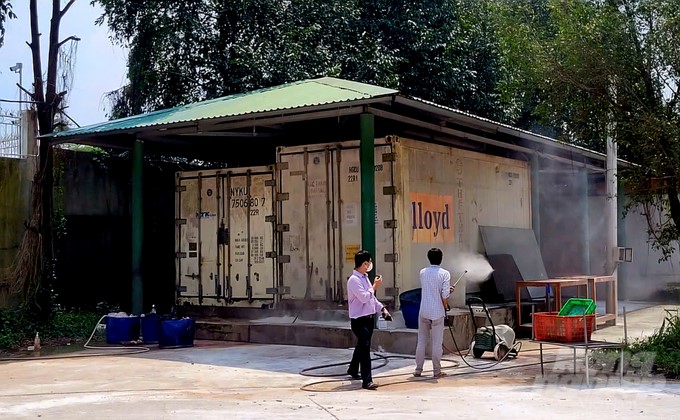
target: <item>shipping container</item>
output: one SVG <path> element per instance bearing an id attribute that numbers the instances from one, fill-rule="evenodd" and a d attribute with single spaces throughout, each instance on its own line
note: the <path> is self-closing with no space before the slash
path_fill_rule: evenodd
<path id="1" fill-rule="evenodd" d="M 419 287 L 418 271 L 428 264 L 426 253 L 432 246 L 442 249 L 446 258 L 442 265 L 455 275 L 461 273 L 466 267 L 453 267 L 449 261 L 458 252 L 484 252 L 478 226 L 483 225 L 509 227 L 531 228 L 530 180 L 528 162 L 494 156 L 393 136 L 375 140 L 375 202 L 376 254 L 373 259 L 376 271 L 384 276 L 383 286 L 377 295 L 382 299 L 394 299 L 397 306 L 399 293 Z M 280 284 L 289 288 L 289 294 L 283 295 L 284 299 L 340 301 L 346 299 L 345 283 L 353 268 L 353 255 L 361 247 L 361 177 L 358 141 L 340 143 L 277 148 L 277 225 Z M 456 306 L 464 306 L 466 284 L 462 280 L 453 301 Z M 472 291 L 479 286 L 470 284 L 466 291 Z"/>
<path id="2" fill-rule="evenodd" d="M 274 180 L 273 166 L 182 172 L 176 173 L 176 251 L 177 295 L 180 301 L 194 304 L 222 306 L 230 304 L 247 305 L 273 301 L 276 269 L 272 253 L 275 249 Z"/>

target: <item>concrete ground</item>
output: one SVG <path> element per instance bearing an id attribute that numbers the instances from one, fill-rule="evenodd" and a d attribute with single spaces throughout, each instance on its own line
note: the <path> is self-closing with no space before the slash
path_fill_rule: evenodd
<path id="1" fill-rule="evenodd" d="M 518 359 L 503 362 L 496 371 L 472 369 L 464 365 L 459 357 L 446 356 L 450 361 L 444 363 L 450 376 L 437 380 L 412 377 L 413 359 L 390 357 L 384 367 L 381 361 L 374 362 L 374 378 L 382 387 L 375 391 L 361 390 L 359 381 L 350 381 L 345 377 L 310 377 L 299 374 L 303 369 L 326 364 L 343 363 L 351 359 L 351 350 L 293 346 L 197 341 L 194 348 L 152 351 L 135 355 L 0 362 L 0 418 L 78 419 L 83 418 L 112 419 L 217 419 L 305 418 L 354 419 L 359 418 L 392 419 L 407 415 L 428 418 L 500 418 L 504 419 L 645 418 L 676 418 L 680 385 L 657 377 L 638 377 L 626 375 L 621 385 L 617 376 L 591 370 L 591 387 L 585 385 L 581 361 L 578 375 L 573 375 L 570 349 L 550 349 L 547 359 L 563 361 L 546 365 L 546 376 L 541 376 L 533 343 L 527 343 Z M 660 325 L 663 309 L 655 306 L 628 314 L 629 336 L 648 334 Z M 596 331 L 595 338 L 617 341 L 621 327 L 612 327 Z M 345 365 L 308 372 L 316 374 L 341 374 L 347 369 Z"/>

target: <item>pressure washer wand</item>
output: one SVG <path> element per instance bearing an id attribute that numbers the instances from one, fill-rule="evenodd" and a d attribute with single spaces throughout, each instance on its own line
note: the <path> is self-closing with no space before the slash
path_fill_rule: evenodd
<path id="1" fill-rule="evenodd" d="M 456 281 L 453 285 L 452 287 L 456 287 L 456 286 L 465 275 L 466 273 L 467 275 L 468 270 L 465 270 L 461 275 Z"/>

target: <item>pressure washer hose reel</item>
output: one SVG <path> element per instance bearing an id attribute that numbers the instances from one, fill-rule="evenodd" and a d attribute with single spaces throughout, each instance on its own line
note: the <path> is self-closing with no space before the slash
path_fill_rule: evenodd
<path id="1" fill-rule="evenodd" d="M 474 338 L 470 346 L 472 354 L 476 358 L 481 358 L 485 352 L 493 352 L 495 360 L 499 361 L 509 357 L 517 357 L 518 353 L 518 349 L 516 345 L 516 338 L 514 330 L 509 325 L 494 325 L 489 312 L 483 300 L 477 297 L 469 297 L 467 302 L 475 330 Z M 486 316 L 489 325 L 485 326 L 477 327 L 473 305 L 481 304 L 481 309 Z"/>

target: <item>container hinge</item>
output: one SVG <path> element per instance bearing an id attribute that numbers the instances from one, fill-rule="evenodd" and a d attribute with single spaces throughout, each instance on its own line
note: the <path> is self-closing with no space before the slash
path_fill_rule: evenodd
<path id="1" fill-rule="evenodd" d="M 269 251 L 265 253 L 265 257 L 268 258 L 276 259 L 277 257 L 277 253 L 274 251 Z"/>
<path id="2" fill-rule="evenodd" d="M 275 179 L 271 179 L 269 180 L 265 180 L 264 185 L 268 187 L 272 187 L 276 186 L 276 181 Z"/>
<path id="3" fill-rule="evenodd" d="M 290 230 L 290 225 L 288 224 L 278 224 L 276 227 L 276 231 L 279 232 L 289 232 Z"/>
<path id="4" fill-rule="evenodd" d="M 290 259 L 290 255 L 278 255 L 277 258 L 277 262 L 280 263 L 290 263 L 291 257 Z"/>
<path id="5" fill-rule="evenodd" d="M 188 222 L 187 221 L 186 219 L 175 219 L 175 223 L 178 227 L 180 225 L 184 225 Z"/>
<path id="6" fill-rule="evenodd" d="M 267 215 L 269 216 L 265 216 L 265 222 L 269 223 L 273 223 L 276 222 L 276 215 Z"/>
<path id="7" fill-rule="evenodd" d="M 289 193 L 277 193 L 276 196 L 276 200 L 279 201 L 284 201 L 289 200 Z"/>
<path id="8" fill-rule="evenodd" d="M 397 220 L 395 219 L 391 219 L 389 220 L 385 220 L 383 224 L 385 229 L 396 229 L 397 227 Z"/>
<path id="9" fill-rule="evenodd" d="M 278 170 L 286 170 L 290 167 L 289 166 L 288 162 L 280 162 L 276 164 L 275 167 Z"/>
<path id="10" fill-rule="evenodd" d="M 391 254 L 385 254 L 384 257 L 384 262 L 390 263 L 394 263 L 398 262 L 398 255 L 397 253 L 393 253 Z"/>
<path id="11" fill-rule="evenodd" d="M 383 188 L 383 195 L 396 195 L 397 193 L 397 188 L 394 186 L 386 186 L 384 187 Z"/>
<path id="12" fill-rule="evenodd" d="M 185 292 L 187 291 L 187 287 L 185 286 L 177 286 L 177 291 L 180 292 Z"/>
<path id="13" fill-rule="evenodd" d="M 185 192 L 187 189 L 187 187 L 183 185 L 177 185 L 175 189 L 176 192 Z"/>
<path id="14" fill-rule="evenodd" d="M 177 257 L 175 258 L 185 258 L 187 257 L 187 253 L 185 252 L 176 252 L 175 256 Z"/>
<path id="15" fill-rule="evenodd" d="M 266 288 L 266 293 L 269 294 L 279 295 L 290 294 L 290 287 L 288 286 L 280 286 L 282 287 Z"/>
<path id="16" fill-rule="evenodd" d="M 386 287 L 384 291 L 386 296 L 391 296 L 395 297 L 399 296 L 399 288 L 397 287 Z"/>
<path id="17" fill-rule="evenodd" d="M 395 153 L 386 153 L 382 154 L 382 161 L 385 162 L 395 162 L 397 158 L 397 154 Z"/>

